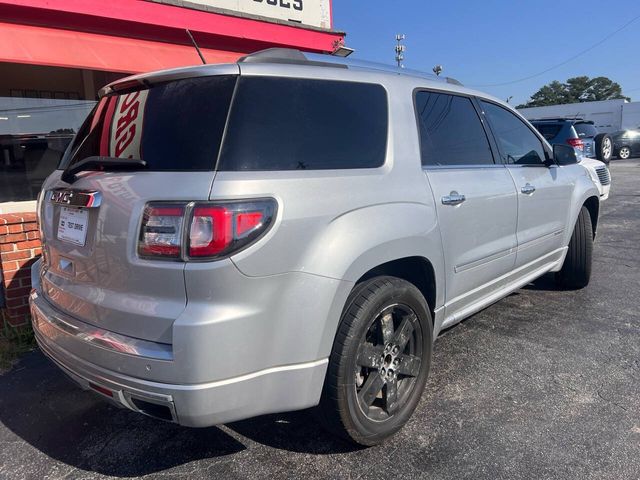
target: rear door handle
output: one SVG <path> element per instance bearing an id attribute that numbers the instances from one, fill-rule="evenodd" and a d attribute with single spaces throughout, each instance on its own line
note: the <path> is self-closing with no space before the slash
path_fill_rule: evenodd
<path id="1" fill-rule="evenodd" d="M 449 205 L 453 206 L 458 205 L 464 202 L 466 199 L 465 195 L 461 194 L 459 194 L 455 191 L 452 191 L 450 194 L 441 198 L 441 201 L 443 205 Z"/>
<path id="2" fill-rule="evenodd" d="M 528 183 L 520 189 L 523 194 L 531 195 L 530 194 L 534 193 L 536 189 L 535 186 L 532 185 Z"/>

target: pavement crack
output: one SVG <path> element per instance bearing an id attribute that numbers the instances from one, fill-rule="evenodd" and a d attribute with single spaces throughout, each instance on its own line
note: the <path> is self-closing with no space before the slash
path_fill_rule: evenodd
<path id="1" fill-rule="evenodd" d="M 628 409 L 616 402 L 604 396 L 601 392 L 602 386 L 596 389 L 596 393 L 601 400 L 608 404 L 613 405 L 619 408 L 625 412 L 626 413 L 628 413 Z"/>
<path id="2" fill-rule="evenodd" d="M 530 379 L 533 379 L 533 377 L 525 372 L 519 369 L 515 369 L 515 372 L 519 373 L 526 377 Z"/>

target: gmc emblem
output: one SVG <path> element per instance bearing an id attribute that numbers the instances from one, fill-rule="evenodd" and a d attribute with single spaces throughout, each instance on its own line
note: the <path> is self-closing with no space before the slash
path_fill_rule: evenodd
<path id="1" fill-rule="evenodd" d="M 63 190 L 55 190 L 51 192 L 51 200 L 53 203 L 64 204 L 68 205 L 71 204 L 71 200 L 74 195 L 73 191 Z"/>
<path id="2" fill-rule="evenodd" d="M 55 204 L 67 205 L 81 207 L 91 208 L 100 206 L 102 196 L 100 192 L 96 191 L 85 191 L 66 189 L 55 189 L 50 192 L 50 201 Z"/>

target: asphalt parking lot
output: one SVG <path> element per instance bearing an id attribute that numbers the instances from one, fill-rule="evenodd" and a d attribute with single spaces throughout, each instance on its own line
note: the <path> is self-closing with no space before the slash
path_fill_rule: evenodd
<path id="1" fill-rule="evenodd" d="M 640 190 L 640 159 L 612 162 L 613 187 L 610 199 L 604 203 L 597 235 L 592 283 L 582 291 L 556 291 L 551 277 L 544 277 L 445 332 L 436 343 L 432 372 L 422 401 L 408 426 L 386 445 L 360 450 L 321 431 L 308 412 L 266 416 L 224 426 L 195 430 L 167 424 L 109 406 L 77 388 L 37 351 L 25 355 L 11 371 L 0 376 L 0 475 L 2 479 L 135 477 L 242 478 L 400 478 L 582 479 L 640 479 Z"/>

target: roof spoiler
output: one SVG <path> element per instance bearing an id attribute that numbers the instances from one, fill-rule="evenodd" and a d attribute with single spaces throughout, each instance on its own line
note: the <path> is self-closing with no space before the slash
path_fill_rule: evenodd
<path id="1" fill-rule="evenodd" d="M 253 53 L 242 57 L 238 59 L 237 63 L 273 63 L 282 64 L 305 65 L 322 66 L 338 68 L 349 68 L 346 64 L 342 63 L 326 62 L 308 59 L 302 51 L 296 49 L 280 48 L 270 48 Z"/>

